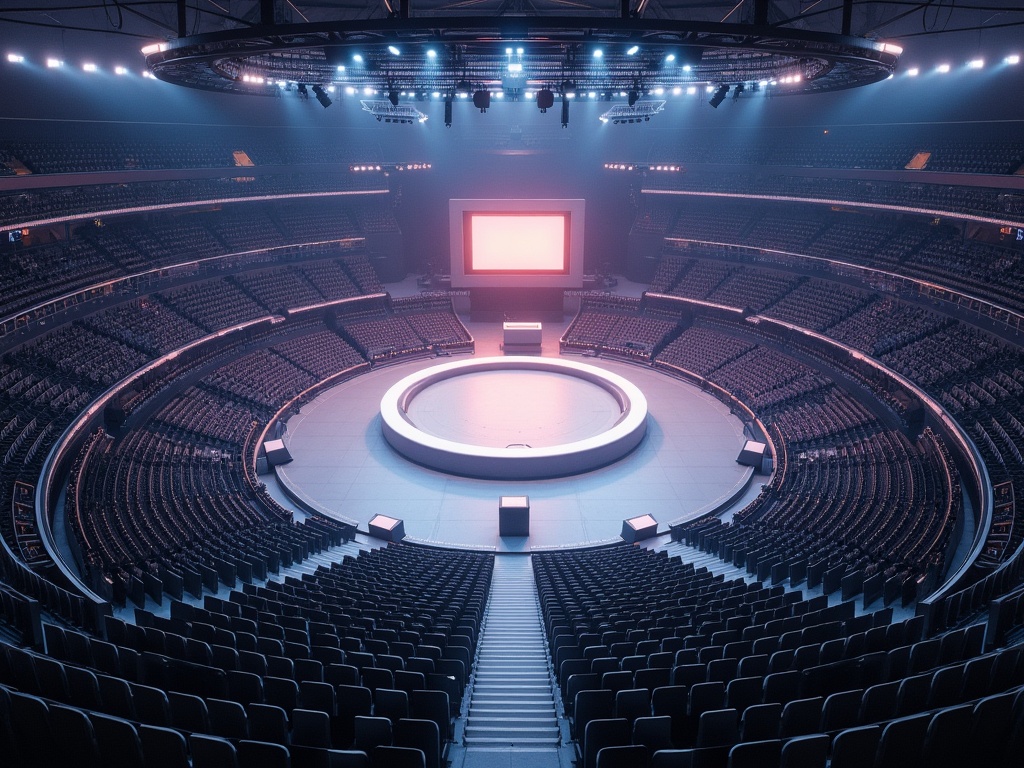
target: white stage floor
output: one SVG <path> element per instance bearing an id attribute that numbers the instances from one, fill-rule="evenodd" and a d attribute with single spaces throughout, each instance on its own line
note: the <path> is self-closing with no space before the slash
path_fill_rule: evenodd
<path id="1" fill-rule="evenodd" d="M 649 512 L 662 524 L 695 514 L 719 500 L 734 495 L 750 476 L 751 470 L 734 462 L 744 442 L 741 423 L 723 404 L 698 389 L 646 367 L 588 357 L 586 362 L 626 377 L 643 391 L 649 406 L 648 433 L 641 445 L 625 458 L 601 469 L 569 477 L 531 481 L 487 481 L 453 476 L 412 464 L 391 449 L 382 436 L 379 413 L 380 398 L 393 384 L 410 373 L 453 359 L 442 358 L 413 361 L 372 371 L 325 392 L 290 419 L 284 439 L 294 461 L 277 468 L 279 481 L 320 507 L 358 521 L 361 530 L 377 512 L 404 519 L 408 537 L 441 543 L 512 550 L 593 543 L 617 539 L 623 519 Z M 531 504 L 530 538 L 504 541 L 498 535 L 498 497 L 505 495 L 529 495 Z M 500 354 L 501 324 L 467 324 L 477 341 L 477 356 Z M 566 327 L 545 324 L 543 356 L 558 356 L 558 337 Z M 595 408 L 593 419 L 607 419 L 605 408 Z M 487 397 L 485 412 L 499 404 Z M 573 430 L 588 426 L 574 422 Z"/>

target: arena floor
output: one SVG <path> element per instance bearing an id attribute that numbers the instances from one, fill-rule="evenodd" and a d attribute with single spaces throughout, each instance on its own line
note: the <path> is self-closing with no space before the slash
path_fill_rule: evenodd
<path id="1" fill-rule="evenodd" d="M 398 455 L 382 437 L 379 412 L 381 396 L 396 382 L 412 372 L 453 359 L 445 358 L 416 361 L 380 368 L 327 390 L 289 421 L 284 440 L 294 461 L 277 468 L 279 482 L 319 507 L 357 521 L 361 529 L 379 512 L 404 519 L 406 533 L 410 538 L 453 545 L 494 547 L 500 551 L 603 542 L 618 538 L 623 519 L 650 512 L 661 524 L 695 514 L 745 488 L 752 471 L 735 463 L 744 440 L 741 423 L 722 403 L 692 386 L 646 367 L 588 357 L 586 362 L 624 376 L 641 389 L 649 403 L 648 433 L 639 447 L 624 458 L 602 468 L 569 477 L 531 481 L 481 480 L 450 475 L 422 467 Z M 531 498 L 530 538 L 501 538 L 498 534 L 498 497 L 524 494 Z M 480 415 L 502 408 L 502 399 L 481 393 L 482 407 L 473 418 L 454 419 L 443 428 L 456 430 L 455 436 L 469 442 L 487 432 Z M 500 355 L 501 324 L 466 323 L 477 342 L 476 356 Z M 602 428 L 609 417 L 605 409 L 593 407 L 573 420 L 570 432 Z M 545 324 L 542 356 L 558 356 L 558 339 L 566 325 Z M 471 378 L 448 391 L 435 393 L 456 408 L 473 394 Z M 553 397 L 579 398 L 580 393 L 566 395 L 553 382 Z M 741 504 L 759 489 L 756 482 L 735 503 Z M 509 412 L 522 408 L 522 403 L 508 401 Z M 508 412 L 496 415 L 496 421 L 508 423 Z M 434 412 L 444 404 L 432 402 Z"/>

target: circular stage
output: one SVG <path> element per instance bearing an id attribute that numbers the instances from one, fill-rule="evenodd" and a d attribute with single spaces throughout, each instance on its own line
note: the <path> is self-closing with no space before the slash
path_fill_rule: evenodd
<path id="1" fill-rule="evenodd" d="M 377 369 L 338 384 L 309 403 L 289 419 L 283 439 L 294 461 L 276 468 L 278 482 L 292 495 L 320 509 L 357 522 L 362 530 L 376 513 L 401 518 L 408 537 L 449 545 L 509 549 L 592 544 L 617 539 L 624 519 L 651 513 L 663 527 L 671 521 L 697 516 L 704 510 L 740 494 L 738 505 L 757 494 L 758 484 L 749 485 L 752 470 L 735 462 L 744 442 L 743 425 L 728 407 L 697 387 L 648 367 L 600 359 L 587 359 L 587 366 L 624 379 L 641 392 L 647 403 L 646 436 L 630 453 L 601 467 L 566 476 L 536 480 L 488 479 L 460 476 L 422 466 L 402 456 L 385 440 L 380 407 L 383 395 L 406 377 L 439 367 L 437 358 L 416 360 Z M 588 411 L 590 415 L 548 426 L 534 421 L 531 436 L 544 427 L 552 440 L 520 439 L 508 432 L 497 433 L 491 442 L 504 450 L 502 441 L 559 444 L 588 439 L 605 430 L 621 413 L 612 395 L 588 381 L 570 381 L 559 397 L 571 398 L 573 410 Z M 438 438 L 485 442 L 486 422 L 465 416 L 490 407 L 465 404 L 459 411 L 470 422 L 453 428 L 440 425 L 449 417 L 438 410 L 445 399 L 467 397 L 460 387 L 474 388 L 473 375 L 432 385 L 412 400 L 411 415 L 423 431 L 435 431 Z M 498 536 L 498 498 L 513 495 L 530 496 L 530 537 L 516 542 Z M 563 402 L 548 406 L 561 411 L 567 404 Z M 547 363 L 565 359 L 555 356 L 543 358 Z"/>
<path id="2" fill-rule="evenodd" d="M 641 390 L 624 377 L 591 365 L 558 358 L 526 357 L 489 357 L 440 364 L 406 376 L 387 391 L 380 403 L 383 433 L 388 443 L 406 458 L 430 468 L 468 477 L 505 480 L 532 480 L 572 475 L 607 465 L 630 453 L 645 437 L 648 403 Z"/>

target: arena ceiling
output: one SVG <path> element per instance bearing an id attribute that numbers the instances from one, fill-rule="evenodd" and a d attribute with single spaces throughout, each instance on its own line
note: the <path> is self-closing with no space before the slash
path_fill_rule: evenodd
<path id="1" fill-rule="evenodd" d="M 751 95 L 768 86 L 785 94 L 840 90 L 880 81 L 895 72 L 904 40 L 921 35 L 962 36 L 1024 24 L 1024 9 L 1006 0 L 983 0 L 967 7 L 952 0 L 913 2 L 901 0 L 520 0 L 39 0 L 0 11 L 0 23 L 134 36 L 151 43 L 145 61 L 155 76 L 168 82 L 213 91 L 266 94 L 274 87 L 335 86 L 390 92 L 451 93 L 501 89 L 510 97 L 544 88 L 564 96 L 578 90 L 599 91 L 608 96 L 683 87 L 730 88 L 732 96 Z"/>

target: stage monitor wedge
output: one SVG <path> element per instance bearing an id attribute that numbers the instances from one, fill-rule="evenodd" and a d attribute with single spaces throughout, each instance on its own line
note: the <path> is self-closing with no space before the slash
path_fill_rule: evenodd
<path id="1" fill-rule="evenodd" d="M 449 201 L 450 223 L 451 281 L 452 288 L 547 288 L 580 289 L 583 283 L 583 244 L 585 201 L 581 199 L 453 199 Z"/>

